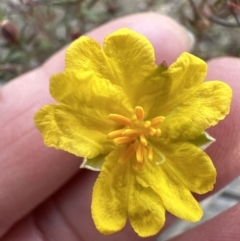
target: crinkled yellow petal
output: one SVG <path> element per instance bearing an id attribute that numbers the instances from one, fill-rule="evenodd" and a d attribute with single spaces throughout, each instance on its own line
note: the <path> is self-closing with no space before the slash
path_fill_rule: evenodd
<path id="1" fill-rule="evenodd" d="M 121 154 L 121 148 L 111 152 L 107 157 L 102 167 L 102 170 L 98 177 L 93 189 L 92 206 L 92 216 L 95 224 L 97 228 L 101 233 L 106 234 L 110 234 L 116 232 L 120 230 L 125 226 L 127 219 L 127 211 L 128 193 L 130 182 L 129 163 L 123 164 L 125 165 L 118 164 L 118 159 Z"/>
<path id="2" fill-rule="evenodd" d="M 154 50 L 149 40 L 144 36 L 133 31 L 129 29 L 121 29 L 106 37 L 103 46 L 106 59 L 107 66 L 108 72 L 106 73 L 111 82 L 117 85 L 120 85 L 131 99 L 131 103 L 135 106 L 145 90 L 145 83 L 158 68 L 155 62 Z"/>
<path id="3" fill-rule="evenodd" d="M 183 102 L 181 101 L 188 99 L 189 93 L 193 92 L 200 85 L 204 79 L 206 75 L 207 68 L 206 63 L 202 60 L 188 53 L 183 53 L 169 68 L 159 73 L 159 71 L 155 71 L 152 76 L 145 88 L 151 90 L 146 94 L 141 96 L 138 103 L 139 106 L 142 106 L 146 113 L 146 118 L 153 118 L 156 116 L 162 115 L 165 116 L 170 114 L 176 108 Z"/>
<path id="4" fill-rule="evenodd" d="M 110 81 L 94 76 L 92 72 L 84 72 L 68 70 L 64 72 L 53 76 L 52 75 L 50 82 L 50 92 L 54 99 L 66 105 L 70 108 L 77 113 L 81 113 L 84 119 L 85 116 L 95 120 L 96 124 L 96 128 L 110 132 L 111 128 L 113 122 L 107 119 L 109 114 L 114 113 L 120 114 L 125 116 L 130 117 L 134 114 L 134 109 L 132 108 L 128 98 L 123 91 L 121 87 L 112 84 Z"/>
<path id="5" fill-rule="evenodd" d="M 37 127 L 40 131 L 44 139 L 44 143 L 48 146 L 53 147 L 67 151 L 81 157 L 93 158 L 98 155 L 102 153 L 106 153 L 113 149 L 114 147 L 113 143 L 106 138 L 106 134 L 98 127 L 97 122 L 95 122 L 90 118 L 86 116 L 83 116 L 81 112 L 77 112 L 70 109 L 64 105 L 61 104 L 57 105 L 48 105 L 39 110 L 35 116 L 35 122 Z"/>
<path id="6" fill-rule="evenodd" d="M 93 190 L 92 209 L 93 220 L 98 230 L 104 234 L 110 234 L 121 230 L 125 225 L 128 216 L 132 226 L 139 236 L 146 237 L 156 234 L 163 227 L 165 220 L 165 210 L 160 196 L 149 187 L 144 187 L 138 183 L 135 177 L 134 169 L 132 167 L 132 159 L 123 164 L 119 164 L 118 160 L 125 148 L 120 148 L 120 149 L 112 151 L 106 158 Z"/>
<path id="7" fill-rule="evenodd" d="M 101 77 L 101 68 L 103 68 L 105 63 L 104 62 L 104 56 L 103 52 L 99 43 L 89 37 L 85 36 L 83 36 L 73 42 L 68 48 L 66 52 L 66 61 L 65 59 L 66 70 L 74 70 L 79 71 L 82 73 L 86 72 L 84 71 L 89 71 L 97 75 L 97 77 Z"/>
<path id="8" fill-rule="evenodd" d="M 65 150 L 78 156 L 82 156 L 86 158 L 93 158 L 97 155 L 107 153 L 115 147 L 112 141 L 107 139 L 107 134 L 116 128 L 116 125 L 106 117 L 112 113 L 117 113 L 130 117 L 134 111 L 129 102 L 121 87 L 114 85 L 107 80 L 97 78 L 90 73 L 80 73 L 76 71 L 68 71 L 55 75 L 51 78 L 50 91 L 53 97 L 62 104 L 54 106 L 54 105 L 47 106 L 40 110 L 35 117 L 35 121 L 37 126 L 42 133 L 46 145 Z"/>
<path id="9" fill-rule="evenodd" d="M 205 82 L 194 91 L 189 94 L 187 99 L 183 100 L 178 106 L 174 113 L 166 118 L 164 122 L 161 126 L 162 134 L 162 138 L 169 139 L 175 139 L 179 138 L 188 139 L 194 139 L 200 135 L 201 135 L 203 131 L 209 127 L 217 124 L 219 120 L 222 120 L 229 112 L 232 95 L 232 91 L 230 87 L 226 84 L 222 82 L 218 81 L 212 81 L 208 82 Z"/>
<path id="10" fill-rule="evenodd" d="M 157 165 L 155 160 L 156 156 L 154 155 L 154 162 L 146 162 L 144 170 L 138 173 L 136 177 L 139 184 L 145 187 L 150 187 L 161 197 L 164 207 L 170 212 L 174 215 L 184 220 L 190 221 L 194 222 L 199 220 L 202 216 L 202 210 L 200 206 L 186 186 L 180 182 L 178 180 L 174 175 L 174 173 L 169 174 L 165 169 L 164 165 L 169 161 L 167 159 L 162 165 Z"/>
<path id="11" fill-rule="evenodd" d="M 81 72 L 85 71 L 93 73 L 96 77 L 103 78 L 110 80 L 113 84 L 121 86 L 130 99 L 131 104 L 135 107 L 137 102 L 142 95 L 142 91 L 146 91 L 145 84 L 146 80 L 148 80 L 152 74 L 158 70 L 158 68 L 155 63 L 154 50 L 150 42 L 142 35 L 129 29 L 121 29 L 116 31 L 105 38 L 103 49 L 103 51 L 97 42 L 87 37 L 82 37 L 75 41 L 68 49 L 66 55 L 66 69 L 73 69 Z"/>
<path id="12" fill-rule="evenodd" d="M 202 150 L 198 147 L 191 143 L 187 142 L 181 143 L 170 143 L 165 146 L 159 143 L 159 151 L 166 157 L 166 161 L 161 165 L 159 166 L 166 174 L 171 179 L 177 184 L 181 186 L 185 186 L 189 190 L 196 193 L 201 194 L 207 193 L 212 190 L 214 185 L 216 181 L 216 171 L 214 166 L 209 156 Z M 157 161 L 158 156 L 154 154 L 154 161 Z M 156 147 L 158 143 L 154 143 Z"/>
<path id="13" fill-rule="evenodd" d="M 151 187 L 144 187 L 138 183 L 134 179 L 134 185 L 132 190 L 130 191 L 128 201 L 129 205 L 128 206 L 128 211 L 130 222 L 133 228 L 138 235 L 142 237 L 146 237 L 154 235 L 158 233 L 163 226 L 165 222 L 165 208 L 159 195 L 152 190 Z"/>

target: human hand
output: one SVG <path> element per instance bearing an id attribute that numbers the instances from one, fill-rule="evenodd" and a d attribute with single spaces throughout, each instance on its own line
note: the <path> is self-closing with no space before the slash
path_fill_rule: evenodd
<path id="1" fill-rule="evenodd" d="M 0 154 L 0 166 L 1 170 L 0 185 L 0 235 L 2 241 L 54 240 L 61 241 L 83 240 L 87 241 L 128 240 L 141 240 L 128 225 L 122 232 L 108 236 L 100 235 L 93 224 L 90 211 L 92 188 L 98 173 L 78 169 L 81 159 L 67 153 L 50 148 L 45 147 L 42 139 L 33 122 L 33 117 L 36 111 L 43 105 L 53 101 L 48 92 L 48 80 L 52 74 L 62 71 L 64 67 L 64 49 L 51 58 L 41 67 L 21 76 L 0 89 Z M 209 61 L 209 71 L 206 79 L 217 79 L 226 81 L 233 89 L 233 99 L 231 111 L 224 121 L 209 131 L 218 141 L 206 150 L 215 164 L 218 174 L 217 181 L 214 191 L 218 190 L 224 186 L 240 174 L 240 166 L 238 148 L 239 150 L 240 133 L 238 129 L 238 117 L 240 102 L 237 98 L 240 88 L 238 81 L 240 63 L 239 59 L 226 57 Z M 184 51 L 190 51 L 191 43 L 185 30 L 172 20 L 164 16 L 149 13 L 135 15 L 123 18 L 107 24 L 87 34 L 102 43 L 104 36 L 122 27 L 128 27 L 148 37 L 155 49 L 157 64 L 166 61 L 169 65 Z M 240 205 L 237 205 L 214 219 L 172 240 L 178 241 L 187 240 L 213 240 L 239 240 L 240 231 L 237 225 L 240 221 L 239 215 Z M 173 216 L 168 215 L 165 227 L 169 226 L 174 220 Z M 156 240 L 155 236 L 145 240 Z M 208 195 L 204 195 L 197 199 L 203 198 Z"/>

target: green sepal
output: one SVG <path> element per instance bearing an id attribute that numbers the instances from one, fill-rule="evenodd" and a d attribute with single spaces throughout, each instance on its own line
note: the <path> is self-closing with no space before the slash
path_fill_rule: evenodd
<path id="1" fill-rule="evenodd" d="M 102 166 L 105 159 L 106 155 L 101 155 L 101 154 L 99 155 L 94 158 L 90 159 L 84 158 L 82 164 L 81 163 L 80 168 L 84 168 L 89 169 L 93 171 L 101 171 Z"/>
<path id="2" fill-rule="evenodd" d="M 214 142 L 217 140 L 215 139 L 206 132 L 203 133 L 203 134 L 199 136 L 194 140 L 190 141 L 194 144 L 203 150 L 204 150 L 208 147 Z"/>

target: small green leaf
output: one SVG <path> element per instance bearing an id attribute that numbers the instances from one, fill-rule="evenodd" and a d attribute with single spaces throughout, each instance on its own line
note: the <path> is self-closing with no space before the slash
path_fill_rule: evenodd
<path id="1" fill-rule="evenodd" d="M 98 155 L 97 157 L 90 159 L 84 158 L 84 159 L 81 165 L 80 164 L 80 168 L 84 168 L 89 169 L 95 171 L 101 171 L 102 166 L 105 159 L 106 155 Z"/>
<path id="2" fill-rule="evenodd" d="M 206 132 L 204 132 L 204 133 L 191 142 L 203 150 L 204 150 L 208 147 L 214 142 L 217 140 L 215 139 Z"/>

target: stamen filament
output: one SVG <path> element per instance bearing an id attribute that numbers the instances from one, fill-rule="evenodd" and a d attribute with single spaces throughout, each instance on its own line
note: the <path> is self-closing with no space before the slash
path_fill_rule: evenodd
<path id="1" fill-rule="evenodd" d="M 114 143 L 118 146 L 119 145 L 126 144 L 131 142 L 136 139 L 133 137 L 119 137 L 114 139 Z"/>
<path id="2" fill-rule="evenodd" d="M 140 142 L 145 146 L 147 146 L 148 143 L 145 135 L 143 134 L 141 134 L 140 137 Z"/>
<path id="3" fill-rule="evenodd" d="M 163 116 L 159 116 L 157 117 L 153 119 L 152 118 L 151 125 L 152 127 L 153 125 L 153 127 L 158 125 L 162 123 L 165 119 L 165 117 Z"/>
<path id="4" fill-rule="evenodd" d="M 123 133 L 124 129 L 121 129 L 111 132 L 107 135 L 108 139 L 114 139 L 118 137 L 121 137 Z"/>
<path id="5" fill-rule="evenodd" d="M 144 166 L 145 166 L 144 162 L 140 163 L 138 161 L 137 166 L 138 164 L 138 168 L 141 172 L 142 171 L 144 170 Z"/>
<path id="6" fill-rule="evenodd" d="M 140 106 L 136 106 L 135 110 L 135 114 L 136 114 L 138 120 L 141 121 L 144 119 L 144 111 L 142 107 Z"/>
<path id="7" fill-rule="evenodd" d="M 108 117 L 109 119 L 116 122 L 126 126 L 132 126 L 132 123 L 130 119 L 124 116 L 116 114 L 110 114 Z"/>
<path id="8" fill-rule="evenodd" d="M 136 150 L 136 144 L 134 143 L 130 145 L 120 158 L 119 157 L 118 163 L 123 164 L 133 155 Z"/>

